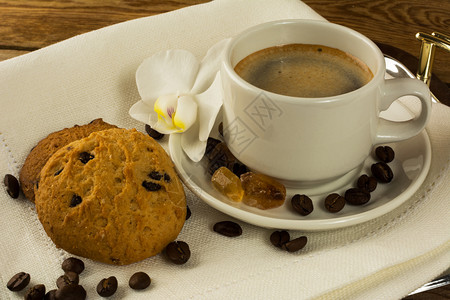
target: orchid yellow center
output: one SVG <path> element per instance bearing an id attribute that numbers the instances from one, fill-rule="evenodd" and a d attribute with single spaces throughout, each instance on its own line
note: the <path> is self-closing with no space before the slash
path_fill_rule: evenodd
<path id="1" fill-rule="evenodd" d="M 154 110 L 158 115 L 158 122 L 156 127 L 158 128 L 160 132 L 170 133 L 177 132 L 183 132 L 190 128 L 192 124 L 196 121 L 197 115 L 197 104 L 195 98 L 190 95 L 179 95 L 171 94 L 159 97 L 154 104 Z"/>

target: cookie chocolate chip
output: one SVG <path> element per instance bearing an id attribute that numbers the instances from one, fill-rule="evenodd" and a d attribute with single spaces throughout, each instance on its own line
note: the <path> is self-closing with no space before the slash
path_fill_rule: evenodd
<path id="1" fill-rule="evenodd" d="M 79 156 L 79 160 L 84 164 L 88 163 L 88 162 L 94 158 L 94 155 L 91 154 L 87 152 L 81 152 Z"/>
<path id="2" fill-rule="evenodd" d="M 163 250 L 168 243 L 176 238 L 186 219 L 186 200 L 182 184 L 177 176 L 173 163 L 165 151 L 154 139 L 134 129 L 129 130 L 116 128 L 94 132 L 87 137 L 73 142 L 60 149 L 50 157 L 40 173 L 39 188 L 36 192 L 36 212 L 46 232 L 58 248 L 62 248 L 72 254 L 110 264 L 121 265 L 133 263 L 157 254 Z M 83 152 L 87 153 L 82 156 L 83 163 L 78 159 Z M 63 168 L 58 176 L 53 175 Z M 113 248 L 110 241 L 114 241 Z"/>
<path id="3" fill-rule="evenodd" d="M 80 204 L 81 204 L 82 200 L 82 198 L 78 195 L 74 194 L 72 197 L 71 202 L 70 200 L 70 205 L 68 206 L 73 207 L 74 207 Z"/>
<path id="4" fill-rule="evenodd" d="M 144 180 L 142 183 L 142 186 L 148 191 L 157 191 L 161 189 L 162 187 L 161 185 L 153 182 Z"/>

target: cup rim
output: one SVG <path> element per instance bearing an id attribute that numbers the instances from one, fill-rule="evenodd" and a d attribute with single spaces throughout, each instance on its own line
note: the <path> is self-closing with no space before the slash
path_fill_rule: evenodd
<path id="1" fill-rule="evenodd" d="M 235 82 L 247 89 L 251 89 L 255 90 L 259 93 L 263 93 L 272 98 L 276 97 L 277 101 L 290 103 L 295 102 L 306 102 L 310 104 L 329 102 L 337 102 L 349 98 L 353 94 L 357 94 L 364 90 L 372 89 L 379 81 L 384 79 L 385 64 L 382 52 L 374 42 L 364 35 L 350 28 L 323 20 L 295 19 L 282 19 L 284 20 L 279 20 L 262 23 L 251 27 L 232 37 L 225 51 L 225 59 L 223 62 L 224 67 Z M 255 86 L 246 81 L 237 74 L 231 64 L 231 54 L 237 43 L 241 41 L 245 36 L 272 26 L 287 24 L 299 24 L 297 23 L 312 24 L 317 24 L 317 26 L 323 26 L 339 30 L 344 30 L 364 41 L 373 51 L 377 58 L 377 71 L 369 82 L 356 90 L 342 94 L 325 97 L 297 97 L 274 93 Z"/>

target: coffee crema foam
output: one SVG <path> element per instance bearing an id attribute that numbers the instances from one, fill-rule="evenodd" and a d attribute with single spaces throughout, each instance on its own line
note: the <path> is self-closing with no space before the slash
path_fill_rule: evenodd
<path id="1" fill-rule="evenodd" d="M 373 74 L 367 65 L 357 58 L 341 50 L 321 45 L 301 44 L 287 44 L 263 49 L 247 56 L 236 65 L 235 72 L 246 81 L 255 86 L 267 91 L 288 96 L 313 98 L 334 96 L 350 92 L 359 88 L 366 84 L 373 78 Z"/>

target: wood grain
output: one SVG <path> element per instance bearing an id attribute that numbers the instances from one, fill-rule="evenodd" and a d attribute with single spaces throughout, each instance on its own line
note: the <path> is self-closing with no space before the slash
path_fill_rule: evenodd
<path id="1" fill-rule="evenodd" d="M 20 49 L 27 49 L 31 50 L 41 48 L 79 34 L 128 20 L 162 13 L 187 6 L 204 2 L 200 0 L 170 1 L 164 1 L 104 0 L 100 1 L 90 0 L 41 1 L 35 0 L 10 0 L 8 1 L 0 1 L 0 18 L 2 22 L 0 29 L 0 48 L 12 49 L 16 47 Z"/>
<path id="2" fill-rule="evenodd" d="M 0 58 L 8 58 L 41 48 L 79 34 L 128 20 L 162 13 L 192 5 L 208 2 L 207 0 L 106 0 L 99 1 L 93 0 L 0 0 L 0 19 L 3 23 L 0 27 Z M 439 31 L 450 35 L 450 0 L 444 0 L 342 0 L 338 1 L 322 0 L 305 0 L 304 2 L 330 21 L 350 27 L 364 34 L 376 42 L 391 45 L 418 57 L 420 44 L 414 37 L 415 33 L 422 31 L 428 33 Z M 450 54 L 438 49 L 436 53 L 433 74 L 446 83 L 450 83 Z"/>
<path id="3" fill-rule="evenodd" d="M 424 32 L 430 34 L 435 31 L 450 35 L 450 0 L 433 0 L 429 1 L 415 0 L 376 0 L 372 1 L 362 0 L 357 1 L 353 0 L 342 0 L 338 1 L 320 0 L 304 0 L 304 2 L 328 20 L 354 29 L 365 35 L 376 42 L 390 45 L 396 47 L 413 55 L 417 58 L 419 57 L 421 43 L 415 39 L 416 32 Z M 433 74 L 446 83 L 450 83 L 450 54 L 440 49 L 437 49 L 433 67 Z"/>
<path id="4" fill-rule="evenodd" d="M 207 0 L 106 0 L 99 1 L 90 0 L 0 0 L 0 18 L 2 22 L 0 29 L 0 60 L 6 59 L 53 44 L 76 35 L 121 22 L 133 19 L 162 13 L 192 5 L 208 2 Z M 415 33 L 422 31 L 428 33 L 439 31 L 450 35 L 450 0 L 432 0 L 428 1 L 416 0 L 342 0 L 338 1 L 322 0 L 305 0 L 304 2 L 330 21 L 350 27 L 364 34 L 376 42 L 393 46 L 418 58 L 421 44 L 415 39 Z M 433 77 L 445 82 L 444 87 L 447 95 L 450 90 L 450 54 L 437 49 L 433 70 Z M 417 65 L 410 69 L 415 73 Z"/>

